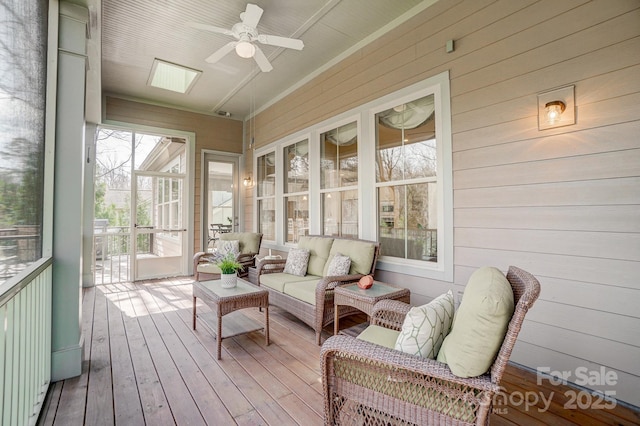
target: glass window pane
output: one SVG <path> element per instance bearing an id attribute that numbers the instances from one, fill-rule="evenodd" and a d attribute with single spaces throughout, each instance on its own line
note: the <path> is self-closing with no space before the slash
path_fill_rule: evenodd
<path id="1" fill-rule="evenodd" d="M 171 205 L 171 228 L 176 229 L 180 227 L 179 218 L 179 208 L 178 210 L 179 205 L 178 202 L 172 202 Z"/>
<path id="2" fill-rule="evenodd" d="M 356 190 L 341 191 L 342 207 L 342 217 L 341 236 L 357 238 L 358 236 L 358 191 Z"/>
<path id="3" fill-rule="evenodd" d="M 322 194 L 323 233 L 325 235 L 358 238 L 358 190 L 347 190 L 349 191 L 331 192 Z"/>
<path id="4" fill-rule="evenodd" d="M 382 187 L 378 188 L 378 201 L 379 233 L 383 255 L 418 260 L 437 261 L 437 183 L 420 183 L 418 184 Z"/>
<path id="5" fill-rule="evenodd" d="M 357 123 L 353 122 L 321 134 L 321 188 L 334 188 L 357 184 L 357 174 L 358 170 L 357 151 L 358 146 L 357 133 Z"/>
<path id="6" fill-rule="evenodd" d="M 385 182 L 423 177 L 435 176 L 436 172 L 435 125 L 435 113 L 434 94 L 403 104 L 394 107 L 376 114 L 376 176 L 377 182 Z"/>
<path id="7" fill-rule="evenodd" d="M 258 219 L 258 226 L 259 232 L 263 234 L 263 240 L 275 241 L 275 198 L 269 198 L 258 201 L 258 210 L 259 214 Z"/>
<path id="8" fill-rule="evenodd" d="M 164 179 L 163 182 L 163 202 L 168 202 L 170 199 L 170 179 Z"/>
<path id="9" fill-rule="evenodd" d="M 290 193 L 308 191 L 309 169 L 309 145 L 307 140 L 284 147 L 284 160 L 285 172 L 284 193 Z"/>
<path id="10" fill-rule="evenodd" d="M 178 200 L 179 196 L 179 187 L 180 181 L 176 179 L 172 179 L 171 182 L 171 201 L 175 201 Z"/>
<path id="11" fill-rule="evenodd" d="M 381 254 L 385 256 L 391 256 L 405 258 L 406 249 L 405 244 L 404 205 L 404 186 L 398 186 L 378 187 L 378 208 L 379 228 L 378 233 L 381 245 Z"/>
<path id="12" fill-rule="evenodd" d="M 172 173 L 184 173 L 184 155 L 186 144 L 186 140 L 182 138 L 150 135 L 146 134 L 136 133 L 135 138 L 135 166 L 136 170 L 152 171 L 160 171 Z"/>
<path id="13" fill-rule="evenodd" d="M 297 243 L 301 236 L 308 235 L 309 227 L 308 221 L 309 217 L 308 197 L 305 195 L 303 196 L 299 196 L 285 197 L 285 213 L 286 233 L 286 237 L 285 241 L 289 243 Z"/>
<path id="14" fill-rule="evenodd" d="M 158 178 L 157 181 L 157 188 L 156 192 L 157 198 L 157 203 L 159 204 L 163 202 L 163 192 L 164 182 L 164 178 Z"/>
<path id="15" fill-rule="evenodd" d="M 275 195 L 275 152 L 272 152 L 257 158 L 257 178 L 258 188 L 257 186 L 258 197 L 271 196 Z"/>

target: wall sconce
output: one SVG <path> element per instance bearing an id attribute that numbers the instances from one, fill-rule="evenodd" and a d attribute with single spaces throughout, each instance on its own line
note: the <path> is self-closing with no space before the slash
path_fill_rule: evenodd
<path id="1" fill-rule="evenodd" d="M 538 95 L 538 128 L 541 130 L 575 124 L 575 112 L 574 85 L 539 94 Z"/>
<path id="2" fill-rule="evenodd" d="M 243 183 L 244 187 L 248 188 L 252 188 L 253 186 L 253 181 L 251 175 L 248 176 L 243 179 Z"/>

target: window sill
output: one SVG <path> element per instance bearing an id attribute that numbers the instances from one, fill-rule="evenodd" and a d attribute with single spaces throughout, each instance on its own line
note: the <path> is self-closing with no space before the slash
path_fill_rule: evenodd
<path id="1" fill-rule="evenodd" d="M 440 264 L 432 262 L 403 259 L 381 256 L 377 262 L 376 269 L 395 273 L 449 282 L 453 282 L 453 271 L 446 271 L 443 264 Z"/>

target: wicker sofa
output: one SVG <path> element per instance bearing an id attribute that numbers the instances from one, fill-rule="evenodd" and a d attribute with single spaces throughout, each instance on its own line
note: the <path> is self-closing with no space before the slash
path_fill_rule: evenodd
<path id="1" fill-rule="evenodd" d="M 308 249 L 310 253 L 307 272 L 304 277 L 291 275 L 284 272 L 286 260 L 262 260 L 256 265 L 259 284 L 268 290 L 270 304 L 277 306 L 293 314 L 315 330 L 317 344 L 321 343 L 321 330 L 334 321 L 334 300 L 333 289 L 339 285 L 356 282 L 364 275 L 373 274 L 380 249 L 379 243 L 372 241 L 321 236 L 303 236 L 298 243 L 298 248 Z M 336 253 L 351 257 L 351 267 L 348 275 L 336 276 L 325 276 L 326 267 Z M 345 306 L 340 308 L 339 316 L 343 317 L 359 312 L 353 308 Z"/>
<path id="2" fill-rule="evenodd" d="M 349 336 L 333 336 L 324 343 L 321 352 L 321 362 L 325 404 L 325 425 L 353 424 L 414 425 L 430 424 L 465 425 L 487 425 L 491 412 L 493 399 L 501 391 L 500 382 L 525 316 L 539 295 L 540 285 L 532 275 L 516 267 L 510 267 L 506 277 L 513 291 L 515 308 L 507 327 L 506 335 L 488 372 L 481 376 L 465 378 L 454 375 L 448 365 L 438 361 L 404 353 L 391 348 Z M 402 328 L 403 321 L 412 306 L 395 300 L 384 300 L 376 303 L 372 316 L 372 325 L 398 331 Z"/>
<path id="3" fill-rule="evenodd" d="M 243 277 L 248 276 L 248 268 L 255 266 L 255 256 L 259 253 L 262 237 L 262 233 L 243 232 L 221 233 L 218 241 L 233 241 L 237 239 L 240 252 L 236 259 L 244 268 L 238 272 L 238 276 Z M 216 261 L 219 256 L 215 253 L 198 252 L 194 256 L 194 274 L 196 281 L 211 280 L 220 278 L 220 270 L 216 265 Z"/>

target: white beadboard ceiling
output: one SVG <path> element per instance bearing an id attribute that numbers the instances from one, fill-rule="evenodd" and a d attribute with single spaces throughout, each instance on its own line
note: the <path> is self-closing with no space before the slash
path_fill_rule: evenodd
<path id="1" fill-rule="evenodd" d="M 245 10 L 247 1 L 233 0 L 102 0 L 101 21 L 102 48 L 101 79 L 103 92 L 127 98 L 208 114 L 215 114 L 220 110 L 230 112 L 235 119 L 243 119 L 306 80 L 340 56 L 428 7 L 436 0 L 252 0 L 265 10 L 257 28 L 260 33 L 302 39 L 306 47 L 301 51 L 260 45 L 274 69 L 268 73 L 261 73 L 253 59 L 241 59 L 233 51 L 215 64 L 206 63 L 205 58 L 233 39 L 227 36 L 194 29 L 184 24 L 191 21 L 227 28 L 240 21 L 239 14 Z M 179 94 L 146 85 L 154 58 L 160 59 L 203 71 L 202 75 L 188 94 Z"/>

